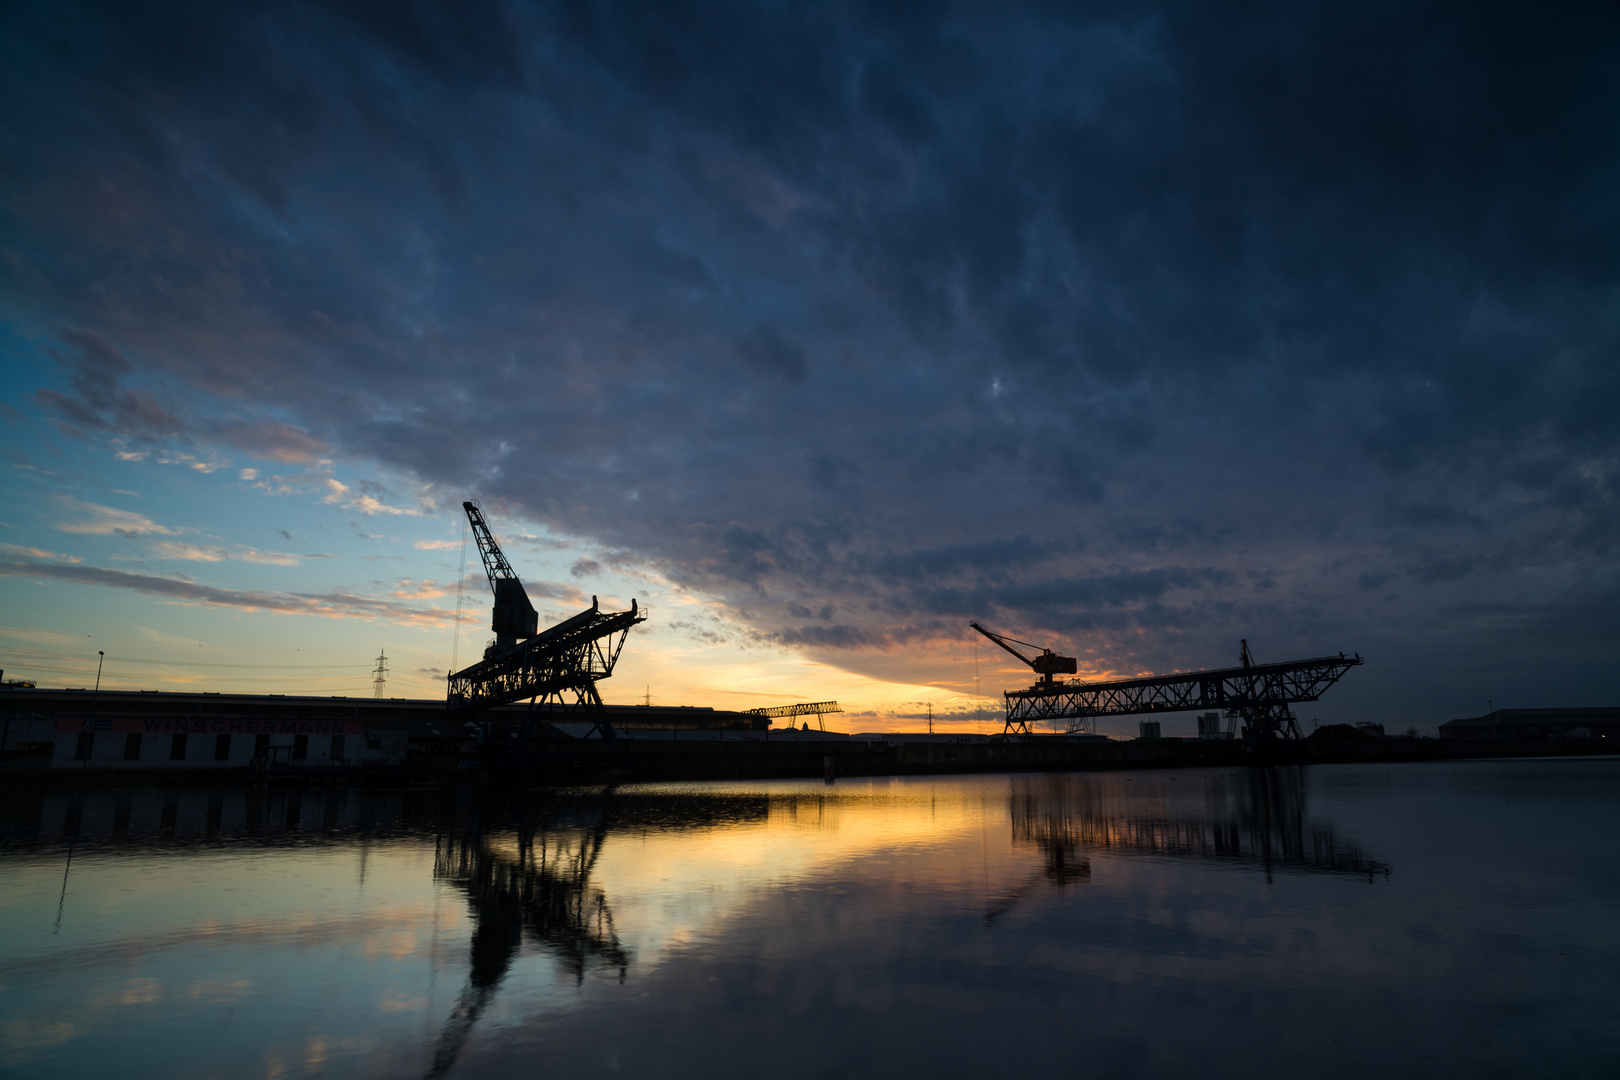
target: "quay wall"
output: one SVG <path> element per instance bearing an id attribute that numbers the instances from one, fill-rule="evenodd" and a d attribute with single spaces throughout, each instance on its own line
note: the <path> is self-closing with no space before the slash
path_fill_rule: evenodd
<path id="1" fill-rule="evenodd" d="M 1594 756 L 1620 752 L 1609 740 L 1462 740 L 1369 738 L 1352 740 L 1308 740 L 1267 748 L 1235 741 L 1205 740 L 1105 742 L 1017 741 L 962 744 L 867 741 L 786 742 L 751 740 L 716 742 L 621 740 L 616 753 L 597 741 L 557 751 L 469 763 L 480 774 L 542 781 L 595 775 L 630 781 L 770 779 L 1243 766 L 1247 765 L 1429 761 L 1517 757 Z"/>
<path id="2" fill-rule="evenodd" d="M 1112 740 L 1051 735 L 1005 740 L 978 735 L 859 734 L 758 728 L 757 718 L 719 712 L 623 706 L 607 710 L 620 735 L 612 745 L 592 733 L 590 724 L 516 708 L 489 711 L 488 729 L 434 701 L 234 695 L 6 689 L 0 696 L 0 786 L 127 786 L 137 782 L 167 785 L 326 784 L 408 785 L 497 781 L 564 783 L 647 780 L 765 779 L 1327 763 L 1424 761 L 1514 757 L 1603 755 L 1620 752 L 1620 737 L 1582 720 L 1581 736 L 1513 737 L 1493 726 L 1490 738 L 1372 737 L 1348 729 L 1344 738 L 1322 731 L 1297 742 L 1266 747 L 1231 739 Z"/>

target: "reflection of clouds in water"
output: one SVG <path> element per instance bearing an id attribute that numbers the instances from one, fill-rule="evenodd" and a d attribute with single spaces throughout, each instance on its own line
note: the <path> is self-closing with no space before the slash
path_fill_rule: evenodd
<path id="1" fill-rule="evenodd" d="M 258 1075 L 278 1061 L 288 1076 L 321 1064 L 357 1075 L 388 1075 L 388 1057 L 426 1024 L 431 969 L 464 962 L 467 920 L 453 904 L 434 911 L 431 840 L 393 836 L 367 841 L 364 856 L 336 830 L 322 831 L 323 814 L 304 814 L 314 824 L 289 832 L 279 822 L 272 837 L 209 838 L 207 805 L 221 792 L 76 793 L 83 806 L 60 934 L 50 936 L 65 854 L 44 829 L 46 843 L 19 845 L 14 834 L 5 851 L 7 889 L 0 893 L 0 1008 L 13 1028 L 0 1051 L 0 1071 L 56 1061 L 62 1052 L 128 1076 L 173 1075 L 159 1066 L 182 1059 L 226 1075 Z M 62 799 L 48 797 L 35 803 L 36 823 L 62 823 Z M 113 828 L 120 802 L 150 828 Z M 414 990 L 415 1007 L 393 992 L 401 985 Z M 299 802 L 319 809 L 324 799 L 307 797 Z M 432 930 L 437 922 L 440 946 L 435 955 Z"/>
<path id="2" fill-rule="evenodd" d="M 462 834 L 441 839 L 435 873 L 465 890 L 474 922 L 470 975 L 440 1034 L 428 1076 L 444 1076 L 454 1065 L 526 942 L 542 946 L 580 983 L 590 968 L 617 968 L 622 980 L 632 965 L 639 979 L 677 955 L 720 941 L 732 920 L 770 906 L 770 896 L 816 879 L 894 875 L 897 854 L 914 845 L 928 858 L 992 819 L 1004 823 L 1006 810 L 998 802 L 936 790 L 921 796 L 915 784 L 885 780 L 846 782 L 840 791 L 813 784 L 710 786 L 652 785 L 604 791 L 559 805 L 506 804 L 498 815 L 479 816 Z M 942 862 L 925 873 L 941 883 L 958 875 L 954 863 Z M 490 825 L 517 816 L 517 827 L 496 831 Z"/>
<path id="3" fill-rule="evenodd" d="M 613 1058 L 627 1071 L 755 1072 L 766 1062 L 862 1061 L 864 1071 L 1000 1072 L 1061 1068 L 1075 1045 L 1055 1036 L 1084 1017 L 1088 1050 L 1100 1072 L 1200 1067 L 1199 1040 L 1224 1040 L 1263 1013 L 1275 1020 L 1274 1050 L 1305 1064 L 1309 1032 L 1345 1033 L 1340 1014 L 1390 1030 L 1434 1010 L 1437 972 L 1478 967 L 1473 940 L 1458 937 L 1459 913 L 1433 925 L 1412 923 L 1419 858 L 1313 778 L 1340 774 L 1316 769 L 1003 776 L 627 787 L 564 792 L 427 794 L 414 805 L 349 794 L 330 829 L 324 798 L 306 792 L 298 827 L 262 836 L 228 814 L 213 816 L 219 839 L 202 842 L 210 817 L 181 799 L 164 834 L 161 815 L 135 802 L 128 817 L 154 823 L 116 840 L 94 825 L 102 810 L 85 804 L 63 934 L 32 952 L 7 945 L 0 1006 L 43 1034 L 72 1024 L 59 1043 L 27 1051 L 33 1061 L 114 1059 L 128 1030 L 157 1032 L 218 1072 L 261 1074 L 272 1059 L 283 1069 L 379 1076 L 601 1070 Z M 16 926 L 51 927 L 64 850 L 50 842 L 12 850 L 23 888 L 0 899 L 0 941 L 21 942 Z M 1406 794 L 1410 768 L 1378 789 L 1379 813 L 1409 821 L 1384 805 Z M 994 1040 L 939 1040 L 937 1032 L 980 1030 L 996 1016 Z M 239 1051 L 219 1041 L 232 1009 L 255 1022 L 232 1028 Z M 308 1010 L 311 985 L 346 1019 Z M 1447 891 L 1424 898 L 1429 911 L 1449 910 L 1457 898 Z M 1472 804 L 1447 834 L 1475 826 L 1481 808 Z M 105 919 L 132 896 L 128 923 Z M 1403 870 L 1386 880 L 1376 854 Z M 1493 985 L 1489 971 L 1475 971 L 1469 985 Z"/>
<path id="4" fill-rule="evenodd" d="M 36 1060 L 36 1052 L 63 1045 L 71 1041 L 84 1030 L 83 1025 L 62 1021 L 37 1022 L 31 1019 L 12 1019 L 0 1026 L 0 1032 L 4 1033 L 4 1056 L 0 1059 L 7 1067 L 15 1067 Z"/>
<path id="5" fill-rule="evenodd" d="M 915 782 L 880 779 L 842 780 L 831 790 L 819 782 L 751 785 L 760 795 L 751 821 L 733 820 L 715 828 L 647 828 L 631 823 L 617 825 L 607 837 L 596 875 L 620 916 L 621 932 L 635 951 L 637 970 L 649 970 L 673 952 L 718 935 L 734 914 L 760 897 L 820 875 L 861 876 L 881 861 L 885 873 L 894 873 L 896 853 L 951 849 L 968 836 L 1005 823 L 1005 806 L 953 788 L 951 780 L 930 781 L 931 790 L 924 794 Z M 951 861 L 927 869 L 913 860 L 910 867 L 946 887 L 954 886 L 959 870 Z M 636 797 L 656 801 L 663 788 L 636 789 Z"/>

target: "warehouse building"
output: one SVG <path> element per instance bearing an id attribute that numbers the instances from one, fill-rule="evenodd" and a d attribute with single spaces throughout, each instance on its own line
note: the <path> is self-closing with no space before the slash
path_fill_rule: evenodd
<path id="1" fill-rule="evenodd" d="M 443 700 L 352 698 L 58 689 L 11 686 L 0 688 L 0 749 L 12 756 L 47 754 L 51 769 L 242 769 L 271 766 L 305 770 L 402 765 L 412 756 L 448 755 L 471 750 L 479 741 L 480 725 L 448 711 Z M 616 730 L 657 729 L 668 731 L 756 730 L 769 725 L 762 717 L 702 708 L 609 705 L 607 715 Z M 540 722 L 579 718 L 579 714 L 514 705 L 488 710 L 487 715 Z M 553 735 L 570 735 L 563 724 L 546 724 Z"/>

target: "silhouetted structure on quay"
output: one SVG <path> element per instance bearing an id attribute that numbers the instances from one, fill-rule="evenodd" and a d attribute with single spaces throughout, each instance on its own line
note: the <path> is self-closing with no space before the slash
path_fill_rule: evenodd
<path id="1" fill-rule="evenodd" d="M 631 628 L 646 618 L 634 599 L 628 612 L 602 612 L 595 596 L 589 609 L 537 633 L 537 614 L 521 583 L 492 534 L 476 502 L 462 503 L 480 552 L 493 595 L 491 630 L 497 635 L 481 661 L 448 676 L 448 702 L 452 709 L 474 711 L 528 699 L 532 705 L 548 705 L 589 720 L 611 745 L 614 731 L 595 683 L 610 676 Z M 520 753 L 533 729 L 527 722 L 517 731 L 500 730 L 503 741 L 514 740 Z"/>
<path id="2" fill-rule="evenodd" d="M 1439 726 L 1440 738 L 1472 740 L 1557 739 L 1597 739 L 1620 738 L 1620 707 L 1582 708 L 1498 709 L 1479 717 L 1453 720 Z"/>
<path id="3" fill-rule="evenodd" d="M 1243 718 L 1249 738 L 1262 742 L 1299 739 L 1299 732 L 1290 705 L 1316 700 L 1351 668 L 1364 662 L 1358 655 L 1329 657 L 1265 664 L 1254 663 L 1246 639 L 1241 645 L 1239 667 L 1095 682 L 1054 682 L 1049 675 L 1029 689 L 1004 693 L 1007 710 L 1003 734 L 1030 734 L 1035 723 L 1067 720 L 1069 734 L 1089 730 L 1096 717 L 1220 709 Z"/>

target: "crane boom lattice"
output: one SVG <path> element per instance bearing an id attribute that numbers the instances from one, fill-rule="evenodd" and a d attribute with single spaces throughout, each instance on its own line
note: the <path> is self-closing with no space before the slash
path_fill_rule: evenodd
<path id="1" fill-rule="evenodd" d="M 836 700 L 827 702 L 803 703 L 772 707 L 763 707 L 745 710 L 744 714 L 772 718 L 788 718 L 813 715 L 817 717 L 818 728 L 825 730 L 823 717 L 828 714 L 839 713 L 843 711 Z"/>
<path id="2" fill-rule="evenodd" d="M 792 717 L 804 715 L 819 715 L 843 712 L 837 701 L 815 703 L 805 703 L 774 707 L 765 707 L 743 710 L 746 714 L 773 718 Z"/>
<path id="3" fill-rule="evenodd" d="M 448 676 L 448 704 L 451 709 L 482 709 L 529 699 L 532 705 L 559 706 L 566 711 L 582 710 L 610 744 L 615 739 L 595 683 L 611 675 L 631 627 L 647 618 L 633 599 L 629 611 L 602 612 L 595 596 L 589 609 L 537 633 L 538 617 L 520 581 L 501 550 L 476 503 L 469 501 L 462 504 L 475 537 L 494 596 L 491 628 L 497 635 L 481 661 Z"/>
<path id="4" fill-rule="evenodd" d="M 601 710 L 601 700 L 594 683 L 611 675 L 630 628 L 646 619 L 646 613 L 633 602 L 629 611 L 602 612 L 593 597 L 593 607 L 450 676 L 449 691 L 451 707 L 487 707 L 529 699 Z M 572 704 L 562 695 L 571 693 L 575 699 Z"/>
<path id="5" fill-rule="evenodd" d="M 1007 711 L 1004 735 L 1017 731 L 1028 734 L 1033 722 L 1067 720 L 1071 734 L 1098 717 L 1216 709 L 1241 715 L 1256 739 L 1298 738 L 1297 726 L 1289 708 L 1292 703 L 1315 701 L 1352 667 L 1365 663 L 1361 656 L 1338 656 L 1157 676 L 1150 676 L 1094 683 L 1057 683 L 1004 693 Z"/>
<path id="6" fill-rule="evenodd" d="M 1059 655 L 1049 649 L 993 632 L 976 622 L 971 622 L 970 627 L 978 632 L 1031 668 L 1041 677 L 1040 686 L 1054 686 L 1054 674 L 1074 674 L 1078 672 L 1077 658 Z M 1032 650 L 1038 650 L 1037 655 L 1030 657 L 1020 652 L 1014 645 L 1022 645 Z"/>
<path id="7" fill-rule="evenodd" d="M 496 635 L 495 650 L 505 650 L 520 640 L 535 637 L 538 625 L 538 616 L 521 583 L 495 539 L 477 503 L 468 500 L 463 505 L 478 547 L 494 597 L 491 629 Z"/>

